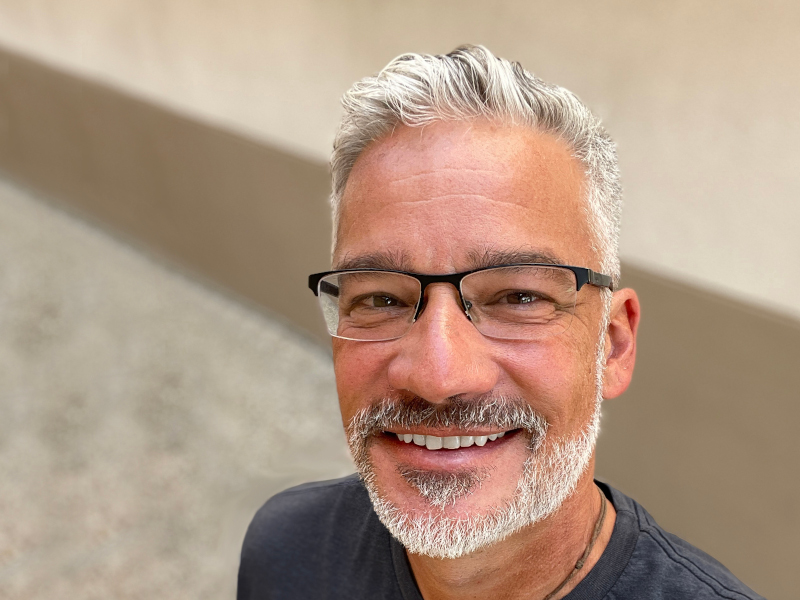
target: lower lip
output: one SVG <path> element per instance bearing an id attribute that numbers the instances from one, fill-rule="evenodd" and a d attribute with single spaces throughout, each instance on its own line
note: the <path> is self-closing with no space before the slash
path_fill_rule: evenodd
<path id="1" fill-rule="evenodd" d="M 474 444 L 468 447 L 456 449 L 449 449 L 429 450 L 424 446 L 418 446 L 412 442 L 407 443 L 398 439 L 394 434 L 384 433 L 373 438 L 373 443 L 381 449 L 391 455 L 398 462 L 429 470 L 446 470 L 469 466 L 475 466 L 479 463 L 489 460 L 495 460 L 498 453 L 502 452 L 515 445 L 514 441 L 521 436 L 521 430 L 515 430 L 493 441 L 489 441 L 482 447 Z"/>

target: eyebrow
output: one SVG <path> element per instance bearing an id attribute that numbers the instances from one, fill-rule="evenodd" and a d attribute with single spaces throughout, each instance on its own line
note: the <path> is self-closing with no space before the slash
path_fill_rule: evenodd
<path id="1" fill-rule="evenodd" d="M 507 250 L 485 249 L 481 251 L 471 251 L 467 254 L 470 266 L 467 270 L 478 269 L 513 264 L 537 263 L 558 265 L 564 264 L 562 260 L 553 255 L 546 252 L 529 250 Z M 399 252 L 376 252 L 355 256 L 346 256 L 333 267 L 337 270 L 360 269 L 373 269 L 414 272 L 411 263 L 406 254 Z"/>
<path id="2" fill-rule="evenodd" d="M 499 266 L 511 264 L 537 263 L 559 265 L 564 264 L 563 261 L 554 255 L 543 251 L 525 250 L 520 249 L 516 250 L 499 250 L 490 248 L 478 253 L 474 251 L 469 253 L 469 259 L 475 269 Z"/>
<path id="3" fill-rule="evenodd" d="M 375 252 L 351 257 L 346 255 L 335 267 L 336 270 L 359 269 L 375 269 L 401 271 L 411 272 L 410 262 L 404 253 L 396 252 Z"/>

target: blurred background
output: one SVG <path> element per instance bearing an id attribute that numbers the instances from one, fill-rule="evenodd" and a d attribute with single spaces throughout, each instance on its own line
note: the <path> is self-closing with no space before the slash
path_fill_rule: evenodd
<path id="1" fill-rule="evenodd" d="M 799 446 L 800 384 L 800 3 L 776 0 L 494 2 L 337 0 L 0 0 L 0 597 L 19 599 L 233 598 L 239 547 L 251 515 L 272 493 L 301 481 L 341 476 L 351 471 L 338 414 L 329 349 L 305 276 L 329 267 L 328 156 L 344 90 L 405 51 L 443 53 L 464 42 L 478 43 L 575 92 L 599 114 L 618 143 L 626 200 L 622 237 L 623 279 L 640 292 L 644 312 L 636 376 L 629 392 L 606 405 L 598 452 L 598 475 L 644 504 L 660 524 L 714 555 L 756 591 L 774 600 L 796 598 L 800 580 L 796 539 L 800 538 Z"/>

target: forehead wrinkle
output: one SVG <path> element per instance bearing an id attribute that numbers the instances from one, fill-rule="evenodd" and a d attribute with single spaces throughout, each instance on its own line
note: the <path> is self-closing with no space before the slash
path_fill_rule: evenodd
<path id="1" fill-rule="evenodd" d="M 515 206 L 522 209 L 524 205 L 517 201 L 511 200 L 506 200 L 491 198 L 481 194 L 454 193 L 432 196 L 420 199 L 408 200 L 393 200 L 391 204 L 427 204 L 439 200 L 454 199 L 478 199 L 493 203 Z"/>
<path id="2" fill-rule="evenodd" d="M 499 179 L 501 178 L 505 179 L 507 176 L 496 171 L 487 169 L 483 169 L 463 167 L 439 167 L 441 168 L 432 169 L 400 177 L 394 178 L 388 184 L 393 185 L 429 176 L 451 172 L 462 173 L 466 172 L 484 175 Z"/>

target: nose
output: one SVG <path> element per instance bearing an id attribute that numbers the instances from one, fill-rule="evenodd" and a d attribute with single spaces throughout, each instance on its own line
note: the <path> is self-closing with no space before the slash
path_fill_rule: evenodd
<path id="1" fill-rule="evenodd" d="M 436 404 L 456 395 L 475 396 L 491 392 L 498 382 L 500 370 L 493 358 L 491 344 L 472 324 L 465 315 L 460 305 L 457 290 L 446 282 L 429 285 L 426 291 L 426 307 L 408 333 L 396 342 L 400 347 L 389 366 L 388 373 L 389 383 L 394 389 L 406 391 Z"/>

